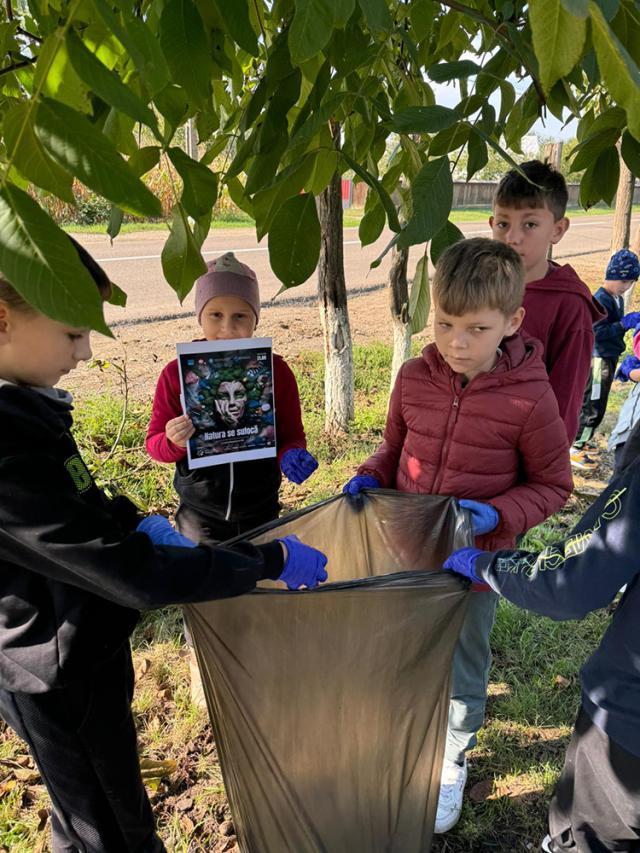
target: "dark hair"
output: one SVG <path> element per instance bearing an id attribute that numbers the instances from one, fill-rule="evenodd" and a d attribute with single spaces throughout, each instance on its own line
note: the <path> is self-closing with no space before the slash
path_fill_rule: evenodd
<path id="1" fill-rule="evenodd" d="M 476 311 L 487 308 L 498 310 L 508 317 L 512 316 L 522 304 L 524 293 L 524 268 L 520 256 L 506 244 L 487 238 L 474 238 L 460 241 L 446 249 L 437 262 L 432 286 L 434 302 L 446 313 L 453 316 L 461 316 L 470 311 Z"/>
<path id="2" fill-rule="evenodd" d="M 80 260 L 91 276 L 103 300 L 108 300 L 112 291 L 112 285 L 106 273 L 85 248 L 80 245 L 73 237 L 67 235 L 78 255 Z M 0 299 L 6 303 L 15 310 L 26 312 L 34 311 L 33 307 L 19 294 L 10 282 L 0 276 Z"/>
<path id="3" fill-rule="evenodd" d="M 501 180 L 497 188 L 494 198 L 494 204 L 518 209 L 523 207 L 542 208 L 548 208 L 553 214 L 556 222 L 565 215 L 568 198 L 566 183 L 564 177 L 548 163 L 535 160 L 521 164 L 519 168 L 523 174 L 515 169 L 510 170 Z"/>

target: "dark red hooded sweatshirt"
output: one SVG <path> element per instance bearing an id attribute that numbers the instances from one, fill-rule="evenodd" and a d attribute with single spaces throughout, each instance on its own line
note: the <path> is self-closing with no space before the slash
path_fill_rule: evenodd
<path id="1" fill-rule="evenodd" d="M 523 328 L 529 335 L 538 339 L 543 345 L 543 358 L 558 405 L 560 415 L 565 425 L 569 442 L 573 443 L 576 436 L 583 397 L 590 370 L 594 343 L 593 324 L 606 316 L 585 284 L 569 264 L 560 266 L 550 261 L 549 271 L 544 278 L 527 283 L 523 305 L 526 311 Z"/>

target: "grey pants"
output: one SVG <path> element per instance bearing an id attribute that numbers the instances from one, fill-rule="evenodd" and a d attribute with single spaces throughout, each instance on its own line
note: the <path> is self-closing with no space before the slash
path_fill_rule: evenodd
<path id="1" fill-rule="evenodd" d="M 494 621 L 499 596 L 493 591 L 471 592 L 466 615 L 453 657 L 450 705 L 445 759 L 453 762 L 462 763 L 467 750 L 472 748 L 477 742 L 476 734 L 484 722 L 484 718 L 491 661 L 490 636 Z"/>

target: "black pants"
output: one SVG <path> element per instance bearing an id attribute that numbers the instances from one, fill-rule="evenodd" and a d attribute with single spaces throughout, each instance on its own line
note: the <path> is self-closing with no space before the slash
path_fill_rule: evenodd
<path id="1" fill-rule="evenodd" d="M 549 827 L 552 840 L 551 849 L 556 853 L 567 851 L 574 853 L 640 853 L 640 757 L 628 752 L 614 742 L 593 723 L 582 707 L 577 718 L 573 735 L 566 755 L 564 768 L 554 794 L 549 813 Z"/>
<path id="2" fill-rule="evenodd" d="M 52 803 L 52 853 L 167 853 L 156 833 L 152 813 L 140 772 L 135 729 L 131 708 L 134 679 L 130 650 L 127 643 L 112 661 L 82 683 L 41 694 L 14 693 L 0 689 L 0 713 L 5 720 L 27 744 L 49 793 Z"/>
<path id="3" fill-rule="evenodd" d="M 582 449 L 592 438 L 595 431 L 602 421 L 606 412 L 609 395 L 617 364 L 617 359 L 593 357 L 592 362 L 592 367 L 585 390 L 582 407 L 580 414 L 578 431 L 573 446 L 578 449 Z"/>

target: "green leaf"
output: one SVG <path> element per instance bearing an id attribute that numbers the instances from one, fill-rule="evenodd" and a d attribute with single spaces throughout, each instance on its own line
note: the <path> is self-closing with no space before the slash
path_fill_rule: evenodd
<path id="1" fill-rule="evenodd" d="M 431 80 L 437 83 L 443 83 L 458 79 L 464 79 L 479 74 L 482 70 L 481 66 L 470 60 L 459 60 L 461 61 L 446 62 L 438 63 L 429 67 L 427 73 Z"/>
<path id="2" fill-rule="evenodd" d="M 312 158 L 313 165 L 310 177 L 305 183 L 305 190 L 315 196 L 319 195 L 329 184 L 338 167 L 340 157 L 338 152 L 334 150 L 323 149 L 319 149 Z"/>
<path id="3" fill-rule="evenodd" d="M 384 209 L 380 203 L 374 205 L 366 211 L 359 224 L 359 238 L 362 246 L 369 245 L 377 241 L 384 229 L 386 222 L 386 217 Z"/>
<path id="4" fill-rule="evenodd" d="M 430 255 L 432 263 L 434 267 L 438 260 L 445 249 L 463 239 L 465 235 L 454 223 L 448 221 L 444 227 L 432 238 L 430 245 Z"/>
<path id="5" fill-rule="evenodd" d="M 384 33 L 390 30 L 392 26 L 392 20 L 385 0 L 357 0 L 370 30 L 375 33 Z"/>
<path id="6" fill-rule="evenodd" d="M 246 194 L 245 189 L 238 177 L 236 177 L 226 179 L 226 184 L 229 195 L 233 202 L 237 206 L 251 217 L 254 218 L 254 211 L 252 203 Z"/>
<path id="7" fill-rule="evenodd" d="M 35 133 L 49 154 L 58 164 L 105 198 L 134 215 L 158 217 L 162 214 L 160 202 L 131 171 L 122 157 L 110 141 L 92 124 L 79 114 L 65 105 L 43 98 L 37 108 L 34 121 Z"/>
<path id="8" fill-rule="evenodd" d="M 210 93 L 210 74 L 211 64 L 207 37 L 199 11 L 191 0 L 170 0 L 163 9 L 160 21 L 160 43 L 174 82 L 182 86 L 189 98 L 195 105 L 202 106 L 206 101 Z"/>
<path id="9" fill-rule="evenodd" d="M 463 122 L 440 132 L 432 138 L 429 148 L 429 156 L 434 157 L 441 156 L 462 146 L 467 142 L 471 129 L 469 123 Z M 481 128 L 476 128 L 480 132 Z"/>
<path id="10" fill-rule="evenodd" d="M 257 237 L 260 241 L 269 230 L 274 217 L 284 202 L 301 191 L 310 178 L 314 163 L 314 155 L 310 154 L 281 173 L 273 184 L 257 192 L 253 198 L 253 211 L 255 216 Z"/>
<path id="11" fill-rule="evenodd" d="M 172 210 L 172 222 L 170 228 L 171 233 L 164 246 L 161 255 L 162 268 L 166 280 L 175 291 L 182 302 L 191 289 L 196 279 L 206 271 L 207 267 L 201 255 L 197 244 L 189 227 L 186 212 L 179 202 Z"/>
<path id="12" fill-rule="evenodd" d="M 615 101 L 626 110 L 629 132 L 640 141 L 640 99 L 638 95 L 640 88 L 640 72 L 626 49 L 609 26 L 598 4 L 590 0 L 591 22 L 592 36 L 603 81 Z"/>
<path id="13" fill-rule="evenodd" d="M 379 180 L 372 175 L 344 152 L 341 152 L 343 158 L 351 169 L 372 189 L 376 191 L 385 210 L 390 227 L 394 232 L 399 232 L 401 228 L 395 204 Z"/>
<path id="14" fill-rule="evenodd" d="M 189 106 L 186 93 L 181 87 L 172 84 L 169 85 L 156 95 L 155 102 L 158 109 L 165 119 L 165 131 L 164 135 L 166 143 L 172 138 L 178 126 L 182 124 L 186 117 Z"/>
<path id="15" fill-rule="evenodd" d="M 405 108 L 391 117 L 390 126 L 393 131 L 400 133 L 435 133 L 450 127 L 460 120 L 456 110 L 437 105 L 424 107 L 415 106 Z"/>
<path id="16" fill-rule="evenodd" d="M 602 199 L 610 204 L 616 192 L 619 178 L 619 158 L 617 148 L 611 147 L 601 152 L 596 160 L 586 169 L 580 183 L 580 204 L 587 210 Z"/>
<path id="17" fill-rule="evenodd" d="M 442 157 L 425 163 L 412 185 L 413 214 L 405 229 L 401 232 L 398 247 L 403 248 L 429 240 L 446 224 L 453 201 L 453 184 L 450 172 L 448 157 Z"/>
<path id="18" fill-rule="evenodd" d="M 624 161 L 631 172 L 635 177 L 640 177 L 640 143 L 626 130 L 622 136 L 621 149 L 621 154 Z"/>
<path id="19" fill-rule="evenodd" d="M 582 17 L 577 17 L 567 11 L 561 0 L 529 0 L 529 16 L 532 29 L 533 43 L 540 70 L 540 77 L 543 88 L 548 93 L 556 82 L 571 71 L 580 58 L 586 38 L 586 20 Z"/>
<path id="20" fill-rule="evenodd" d="M 473 129 L 469 136 L 468 145 L 467 181 L 470 181 L 472 177 L 488 163 L 488 157 L 487 144 Z"/>
<path id="21" fill-rule="evenodd" d="M 111 304 L 118 307 L 126 307 L 127 301 L 127 295 L 118 285 L 111 281 L 111 295 L 108 301 L 110 305 Z"/>
<path id="22" fill-rule="evenodd" d="M 127 165 L 136 177 L 141 177 L 156 166 L 159 162 L 160 148 L 149 146 L 138 149 L 128 158 Z M 110 237 L 112 242 L 120 232 L 124 214 L 121 208 L 113 204 L 110 211 L 110 216 L 107 228 L 107 233 Z"/>
<path id="23" fill-rule="evenodd" d="M 576 147 L 573 152 L 573 158 L 570 171 L 572 172 L 581 171 L 589 166 L 597 158 L 601 151 L 615 145 L 620 135 L 620 131 L 612 127 L 607 130 L 591 135 Z"/>
<path id="24" fill-rule="evenodd" d="M 144 21 L 134 16 L 127 16 L 125 25 L 118 15 L 105 0 L 90 0 L 98 16 L 127 52 L 150 93 L 153 97 L 169 83 L 169 70 L 155 33 L 151 32 L 149 25 Z"/>
<path id="25" fill-rule="evenodd" d="M 347 19 L 355 7 L 355 0 L 296 0 L 295 4 L 296 10 L 288 35 L 289 47 L 293 65 L 298 66 L 321 52 L 327 45 L 335 28 L 338 28 L 346 13 Z"/>
<path id="26" fill-rule="evenodd" d="M 269 260 L 273 270 L 285 289 L 299 285 L 308 279 L 316 269 L 320 252 L 321 239 L 320 226 L 317 214 L 315 198 L 311 195 L 303 194 L 289 199 L 280 209 L 274 219 L 268 237 Z"/>
<path id="27" fill-rule="evenodd" d="M 578 18 L 587 18 L 589 13 L 588 4 L 588 0 L 562 0 L 562 3 L 566 11 Z"/>
<path id="28" fill-rule="evenodd" d="M 33 88 L 38 89 L 42 95 L 54 99 L 82 112 L 89 113 L 91 109 L 87 90 L 75 71 L 70 61 L 67 50 L 63 30 L 59 28 L 47 38 L 39 49 Z"/>
<path id="29" fill-rule="evenodd" d="M 411 335 L 417 334 L 423 330 L 427 323 L 431 305 L 431 297 L 427 258 L 424 254 L 418 262 L 411 286 L 408 312 L 411 326 Z"/>
<path id="30" fill-rule="evenodd" d="M 97 95 L 108 104 L 139 122 L 147 125 L 159 135 L 158 127 L 156 118 L 152 111 L 134 94 L 132 90 L 121 81 L 117 74 L 110 70 L 89 51 L 78 36 L 73 30 L 69 30 L 66 37 L 66 46 L 72 66 L 82 81 Z"/>
<path id="31" fill-rule="evenodd" d="M 0 190 L 0 272 L 26 301 L 51 318 L 78 328 L 87 327 L 111 335 L 104 321 L 102 300 L 94 282 L 67 236 L 27 193 L 10 184 Z"/>
<path id="32" fill-rule="evenodd" d="M 3 120 L 4 137 L 7 153 L 18 170 L 27 178 L 38 186 L 53 193 L 68 203 L 75 205 L 75 200 L 72 190 L 72 176 L 49 157 L 34 130 L 33 103 L 26 101 L 17 104 L 6 113 Z"/>
<path id="33" fill-rule="evenodd" d="M 257 36 L 251 24 L 248 11 L 246 0 L 214 0 L 224 27 L 234 41 L 249 54 L 255 57 L 259 55 Z"/>
<path id="34" fill-rule="evenodd" d="M 198 219 L 203 216 L 214 207 L 217 197 L 218 187 L 216 175 L 206 166 L 188 156 L 182 149 L 173 147 L 168 149 L 168 155 L 183 181 L 183 190 L 181 198 L 182 205 L 187 213 L 194 219 Z"/>
<path id="35" fill-rule="evenodd" d="M 112 243 L 114 239 L 118 236 L 122 226 L 124 215 L 124 213 L 122 209 L 115 205 L 111 205 L 108 224 L 106 231 Z"/>
<path id="36" fill-rule="evenodd" d="M 413 0 L 409 7 L 409 13 L 412 31 L 416 43 L 422 42 L 432 31 L 435 13 L 435 9 L 433 0 Z"/>

